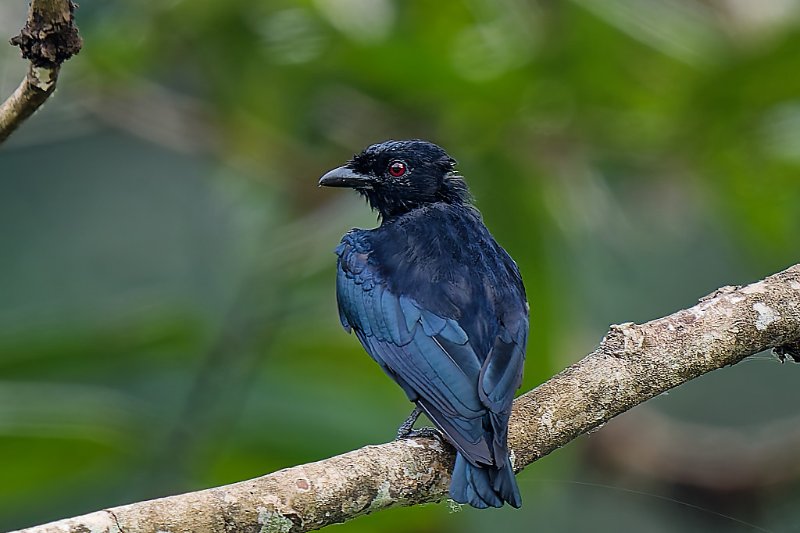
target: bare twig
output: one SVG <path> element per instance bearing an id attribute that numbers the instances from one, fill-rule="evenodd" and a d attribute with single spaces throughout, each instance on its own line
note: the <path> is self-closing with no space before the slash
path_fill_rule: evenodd
<path id="1" fill-rule="evenodd" d="M 23 57 L 30 61 L 27 75 L 12 95 L 0 105 L 0 143 L 6 140 L 11 133 L 40 107 L 55 90 L 60 65 L 80 50 L 82 42 L 74 22 L 73 13 L 76 6 L 71 0 L 31 0 L 26 25 L 17 36 L 11 39 L 10 44 L 20 47 Z"/>
<path id="2" fill-rule="evenodd" d="M 612 326 L 598 348 L 586 357 L 515 401 L 508 439 L 517 471 L 525 466 L 649 398 L 710 371 L 740 362 L 746 356 L 800 339 L 800 264 L 748 286 L 720 290 L 690 308 L 638 326 L 632 323 Z M 410 439 L 361 449 L 315 463 L 293 467 L 255 479 L 221 487 L 117 507 L 24 530 L 30 533 L 196 531 L 262 531 L 299 532 L 317 529 L 387 507 L 411 505 L 445 499 L 453 457 L 452 451 L 430 439 Z"/>

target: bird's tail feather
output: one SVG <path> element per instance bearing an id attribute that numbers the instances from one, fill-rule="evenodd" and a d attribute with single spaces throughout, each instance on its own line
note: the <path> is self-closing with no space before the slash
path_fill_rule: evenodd
<path id="1" fill-rule="evenodd" d="M 499 470 L 490 469 L 490 476 L 494 490 L 507 502 L 512 506 L 516 508 L 520 508 L 522 504 L 522 500 L 510 459 L 506 458 L 503 466 Z"/>
<path id="2" fill-rule="evenodd" d="M 477 508 L 502 507 L 505 501 L 517 509 L 521 506 L 521 498 L 514 474 L 509 460 L 504 461 L 504 465 L 498 469 L 491 467 L 478 467 L 468 462 L 461 453 L 457 454 L 450 487 L 450 497 L 457 502 L 465 503 Z"/>

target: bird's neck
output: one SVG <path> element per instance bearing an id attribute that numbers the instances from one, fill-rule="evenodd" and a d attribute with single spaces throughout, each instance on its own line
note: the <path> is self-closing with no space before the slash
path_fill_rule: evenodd
<path id="1" fill-rule="evenodd" d="M 445 204 L 457 207 L 472 207 L 472 198 L 464 180 L 453 172 L 444 177 L 437 190 L 430 195 L 408 196 L 398 195 L 396 191 L 386 191 L 381 188 L 367 188 L 358 190 L 367 200 L 371 208 L 379 213 L 381 220 L 389 220 L 421 208 L 435 204 Z"/>
<path id="2" fill-rule="evenodd" d="M 379 213 L 380 219 L 384 222 L 391 220 L 410 212 L 423 206 L 422 202 L 405 199 L 390 195 L 384 194 L 379 190 L 371 189 L 367 189 L 360 192 L 367 200 L 371 208 Z"/>
<path id="3" fill-rule="evenodd" d="M 387 216 L 381 215 L 380 228 L 390 235 L 396 232 L 422 234 L 429 234 L 433 237 L 437 234 L 439 226 L 453 223 L 456 220 L 460 220 L 459 224 L 475 225 L 481 222 L 481 215 L 474 206 L 461 204 L 450 204 L 442 202 L 426 203 L 400 213 Z"/>

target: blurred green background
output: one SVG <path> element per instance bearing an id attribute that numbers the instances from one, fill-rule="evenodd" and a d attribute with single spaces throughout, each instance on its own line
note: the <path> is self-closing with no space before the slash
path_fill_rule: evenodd
<path id="1" fill-rule="evenodd" d="M 402 393 L 339 327 L 335 304 L 333 248 L 347 228 L 374 225 L 375 217 L 355 194 L 316 188 L 317 177 L 372 142 L 392 138 L 424 138 L 439 143 L 457 158 L 491 230 L 520 265 L 532 305 L 532 329 L 524 387 L 529 389 L 594 348 L 610 323 L 653 319 L 689 305 L 721 285 L 750 282 L 800 261 L 800 5 L 794 0 L 420 1 L 370 0 L 256 1 L 249 0 L 84 0 L 76 16 L 86 44 L 80 55 L 66 63 L 56 95 L 0 149 L 0 531 L 106 507 L 240 480 L 390 439 L 410 408 Z M 519 475 L 524 509 L 451 513 L 446 503 L 385 511 L 336 527 L 337 531 L 479 532 L 502 526 L 509 531 L 800 531 L 799 369 L 762 354 L 656 398 L 532 466 Z M 15 48 L 0 45 L 0 96 L 9 95 L 27 68 Z M 26 16 L 24 1 L 0 2 L 0 40 L 16 35 Z"/>

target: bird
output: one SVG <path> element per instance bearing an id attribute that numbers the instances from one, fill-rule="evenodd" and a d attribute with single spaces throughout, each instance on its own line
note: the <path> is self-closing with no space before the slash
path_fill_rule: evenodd
<path id="1" fill-rule="evenodd" d="M 510 506 L 519 508 L 522 502 L 507 446 L 508 424 L 515 392 L 521 384 L 529 326 L 529 308 L 519 268 L 486 228 L 462 176 L 455 169 L 457 162 L 435 143 L 418 140 L 383 141 L 369 146 L 342 165 L 322 175 L 319 186 L 352 188 L 363 196 L 377 214 L 380 224 L 374 229 L 353 229 L 345 234 L 337 248 L 336 296 L 341 324 L 348 333 L 353 332 L 365 350 L 402 389 L 416 408 L 398 430 L 398 438 L 421 435 L 426 430 L 411 430 L 419 415 L 423 412 L 457 451 L 448 494 L 453 501 L 479 508 Z"/>

